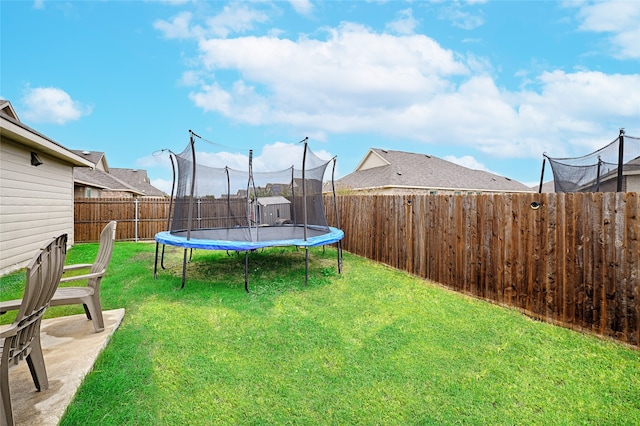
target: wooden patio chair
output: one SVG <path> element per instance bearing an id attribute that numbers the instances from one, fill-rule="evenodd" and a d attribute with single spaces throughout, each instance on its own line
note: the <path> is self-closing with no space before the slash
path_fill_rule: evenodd
<path id="1" fill-rule="evenodd" d="M 56 238 L 53 238 L 44 245 L 29 263 L 26 270 L 26 284 L 23 298 L 19 306 L 17 315 L 13 323 L 8 326 L 0 327 L 0 426 L 13 426 L 14 422 L 9 387 L 9 367 L 26 358 L 35 386 L 39 392 L 49 387 L 43 356 L 40 338 L 40 327 L 43 314 L 48 307 L 62 275 L 66 255 L 67 233 Z"/>
<path id="2" fill-rule="evenodd" d="M 60 280 L 60 284 L 74 281 L 87 280 L 87 286 L 63 286 L 58 288 L 51 301 L 51 306 L 78 304 L 82 304 L 88 319 L 93 321 L 94 328 L 96 332 L 100 332 L 104 330 L 104 322 L 100 299 L 100 287 L 101 281 L 106 272 L 112 256 L 116 233 L 117 221 L 110 221 L 103 229 L 101 233 L 98 252 L 94 263 L 90 264 L 80 264 L 68 265 L 64 267 L 64 272 L 89 269 L 89 273 L 75 276 L 64 277 Z"/>

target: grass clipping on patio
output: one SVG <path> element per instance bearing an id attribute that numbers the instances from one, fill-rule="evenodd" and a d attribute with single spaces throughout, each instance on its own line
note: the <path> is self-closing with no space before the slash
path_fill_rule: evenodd
<path id="1" fill-rule="evenodd" d="M 244 254 L 196 251 L 189 265 L 185 290 L 180 290 L 182 250 L 169 250 L 165 265 L 170 266 L 153 279 L 154 244 L 118 243 L 102 291 L 103 309 L 126 308 L 125 319 L 85 381 L 60 424 L 152 424 L 157 425 L 278 424 L 640 424 L 640 353 L 617 344 L 529 319 L 518 312 L 460 295 L 409 275 L 346 253 L 342 275 L 337 274 L 335 249 L 310 249 L 309 284 L 304 287 L 304 250 L 274 248 L 249 254 L 249 295 L 244 290 Z M 73 247 L 66 263 L 90 262 L 98 247 L 92 244 Z M 14 274 L 1 280 L 0 300 L 19 296 Z M 50 307 L 47 316 L 82 313 L 82 307 Z M 0 321 L 7 324 L 7 314 Z"/>

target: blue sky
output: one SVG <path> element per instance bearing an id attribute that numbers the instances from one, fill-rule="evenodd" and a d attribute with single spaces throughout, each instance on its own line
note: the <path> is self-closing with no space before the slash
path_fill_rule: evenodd
<path id="1" fill-rule="evenodd" d="M 287 163 L 285 149 L 274 159 L 264 147 L 296 143 L 308 136 L 312 151 L 326 158 L 337 156 L 337 177 L 351 173 L 371 147 L 431 154 L 469 167 L 488 171 L 533 185 L 539 180 L 544 151 L 551 157 L 584 156 L 616 138 L 621 127 L 631 136 L 640 136 L 640 2 L 634 1 L 472 1 L 288 1 L 216 2 L 183 1 L 1 1 L 0 97 L 10 100 L 23 122 L 68 148 L 105 152 L 110 167 L 145 168 L 156 186 L 169 192 L 171 176 L 167 156 L 156 151 L 167 148 L 179 153 L 188 143 L 189 129 L 215 144 L 199 145 L 232 167 L 242 168 L 249 148 L 266 169 Z"/>

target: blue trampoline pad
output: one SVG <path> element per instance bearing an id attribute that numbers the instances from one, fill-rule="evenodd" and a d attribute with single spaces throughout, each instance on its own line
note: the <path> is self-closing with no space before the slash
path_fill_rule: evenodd
<path id="1" fill-rule="evenodd" d="M 221 228 L 192 230 L 188 240 L 186 231 L 157 233 L 154 238 L 158 243 L 186 248 L 192 248 L 210 250 L 224 250 L 245 251 L 268 247 L 283 246 L 294 246 L 307 247 L 331 244 L 340 241 L 344 236 L 344 231 L 331 227 L 307 226 L 305 240 L 305 228 L 301 226 L 284 226 L 262 226 L 255 228 L 240 227 L 234 228 Z"/>

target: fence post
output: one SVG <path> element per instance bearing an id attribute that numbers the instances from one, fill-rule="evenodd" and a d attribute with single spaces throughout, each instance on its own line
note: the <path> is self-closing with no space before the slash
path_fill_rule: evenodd
<path id="1" fill-rule="evenodd" d="M 197 216 L 198 228 L 201 228 L 201 201 L 202 200 L 198 199 L 197 204 Z"/>
<path id="2" fill-rule="evenodd" d="M 135 227 L 135 242 L 138 242 L 138 215 L 139 201 L 137 198 L 134 200 L 135 206 L 135 221 L 134 219 Z"/>

